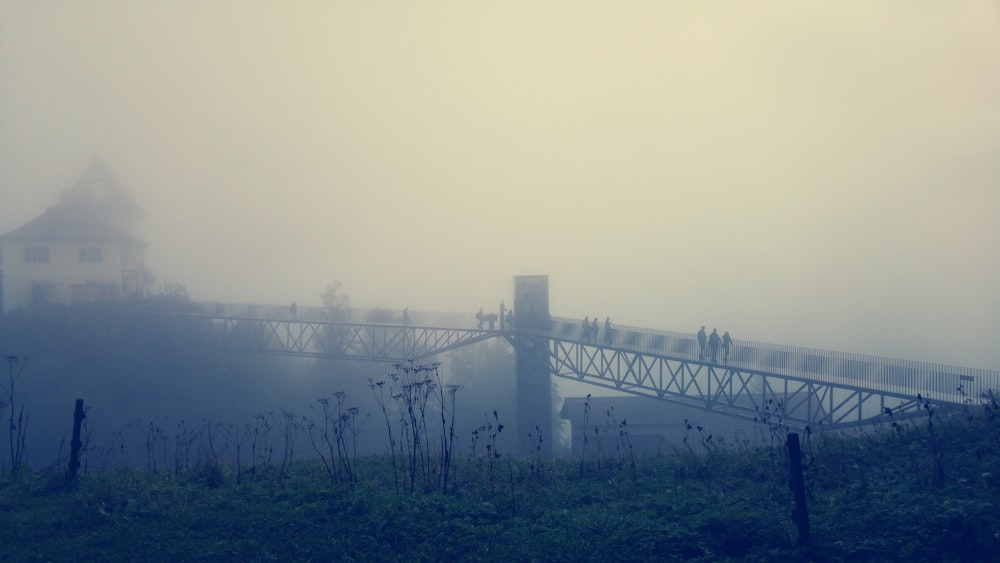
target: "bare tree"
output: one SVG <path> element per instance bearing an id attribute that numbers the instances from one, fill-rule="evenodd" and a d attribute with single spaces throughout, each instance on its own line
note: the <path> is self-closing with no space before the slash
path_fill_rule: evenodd
<path id="1" fill-rule="evenodd" d="M 16 383 L 20 377 L 27 363 L 27 357 L 21 358 L 10 355 L 1 356 L 8 362 L 8 380 L 6 385 L 0 383 L 0 387 L 6 396 L 6 401 L 0 401 L 0 408 L 9 407 L 10 411 L 8 422 L 9 449 L 10 457 L 10 477 L 16 476 L 22 464 L 25 445 L 27 422 L 27 416 L 24 411 L 24 406 L 16 404 L 15 389 Z"/>
<path id="2" fill-rule="evenodd" d="M 342 321 L 350 320 L 350 297 L 341 291 L 342 283 L 338 280 L 329 284 L 320 296 L 331 320 Z"/>

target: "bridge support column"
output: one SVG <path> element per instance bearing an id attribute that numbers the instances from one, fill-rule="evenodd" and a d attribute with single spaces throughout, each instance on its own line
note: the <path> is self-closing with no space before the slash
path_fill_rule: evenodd
<path id="1" fill-rule="evenodd" d="M 521 455 L 530 456 L 540 454 L 543 459 L 552 458 L 554 441 L 553 428 L 552 379 L 550 369 L 548 336 L 532 335 L 536 330 L 544 334 L 549 331 L 551 320 L 548 302 L 548 276 L 514 276 L 514 346 L 516 355 L 518 420 L 516 431 Z"/>

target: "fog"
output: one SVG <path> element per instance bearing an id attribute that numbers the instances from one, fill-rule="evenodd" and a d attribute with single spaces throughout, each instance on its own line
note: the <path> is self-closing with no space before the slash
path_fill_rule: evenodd
<path id="1" fill-rule="evenodd" d="M 95 2 L 0 2 L 0 232 L 11 231 L 39 214 L 72 185 L 97 153 L 143 208 L 147 263 L 158 282 L 180 282 L 195 300 L 318 304 L 325 285 L 339 279 L 354 306 L 471 312 L 512 302 L 512 275 L 548 274 L 553 315 L 610 317 L 613 323 L 694 332 L 701 324 L 753 340 L 1000 369 L 1000 4 L 993 1 L 905 1 L 826 3 L 517 2 Z"/>

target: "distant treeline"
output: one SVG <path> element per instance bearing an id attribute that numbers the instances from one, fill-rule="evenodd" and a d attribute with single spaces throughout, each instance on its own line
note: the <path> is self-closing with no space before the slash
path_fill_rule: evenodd
<path id="1" fill-rule="evenodd" d="M 27 464 L 38 469 L 58 462 L 67 455 L 75 399 L 85 399 L 88 455 L 91 463 L 141 465 L 147 461 L 151 427 L 169 437 L 178 433 L 178 428 L 199 428 L 208 424 L 221 428 L 252 424 L 262 416 L 277 420 L 291 413 L 298 417 L 313 415 L 319 400 L 343 391 L 346 404 L 357 408 L 365 424 L 358 444 L 363 453 L 383 453 L 387 447 L 385 433 L 373 417 L 378 411 L 368 381 L 382 378 L 394 368 L 387 364 L 235 354 L 190 346 L 172 339 L 159 316 L 133 313 L 134 305 L 119 302 L 66 306 L 45 306 L 16 310 L 0 316 L 0 354 L 28 361 L 14 387 L 14 406 L 23 405 L 30 418 L 24 427 Z M 445 378 L 460 385 L 456 420 L 460 446 L 486 414 L 496 410 L 513 422 L 516 416 L 512 350 L 499 338 L 436 358 L 443 363 Z M 170 299 L 151 304 L 167 310 L 185 307 L 183 300 Z M 7 435 L 9 410 L 1 410 L 0 430 Z M 0 374 L 6 386 L 8 373 Z"/>

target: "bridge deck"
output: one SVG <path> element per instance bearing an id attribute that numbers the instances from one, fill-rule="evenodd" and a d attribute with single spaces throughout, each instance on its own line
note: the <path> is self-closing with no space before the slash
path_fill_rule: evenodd
<path id="1" fill-rule="evenodd" d="M 301 307 L 293 318 L 287 307 L 200 303 L 190 312 L 170 315 L 185 335 L 210 346 L 275 354 L 380 361 L 422 360 L 449 350 L 494 337 L 507 337 L 513 344 L 521 337 L 547 342 L 553 375 L 612 389 L 697 406 L 750 418 L 777 404 L 788 423 L 829 425 L 856 424 L 880 415 L 888 407 L 901 414 L 919 413 L 924 401 L 955 405 L 976 403 L 1000 387 L 1000 372 L 973 368 L 773 344 L 737 339 L 727 361 L 712 362 L 701 359 L 695 334 L 617 325 L 607 335 L 602 325 L 596 338 L 584 339 L 580 320 L 553 317 L 546 330 L 512 331 L 480 324 L 472 314 L 410 312 L 404 322 L 401 312 L 349 310 L 338 320 L 329 320 L 325 309 Z"/>
<path id="2" fill-rule="evenodd" d="M 869 391 L 927 398 L 958 403 L 992 390 L 1000 390 L 1000 372 L 989 370 L 860 354 L 774 344 L 749 340 L 735 340 L 728 361 L 711 362 L 699 359 L 699 347 L 695 334 L 633 327 L 614 327 L 610 339 L 603 332 L 603 326 L 596 340 L 582 341 L 580 321 L 563 318 L 553 318 L 553 328 L 546 335 L 556 339 L 633 352 L 724 369 L 756 372 L 808 381 L 837 384 Z"/>

